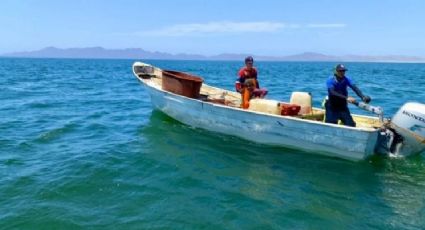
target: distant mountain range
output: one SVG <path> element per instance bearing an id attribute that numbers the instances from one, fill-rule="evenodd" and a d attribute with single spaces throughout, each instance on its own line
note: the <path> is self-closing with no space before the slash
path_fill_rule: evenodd
<path id="1" fill-rule="evenodd" d="M 7 57 L 18 57 L 41 58 L 88 58 L 111 59 L 151 59 L 174 60 L 243 60 L 248 54 L 236 54 L 228 53 L 211 56 L 207 56 L 194 54 L 173 54 L 162 52 L 151 52 L 139 48 L 117 49 L 106 49 L 101 47 L 79 48 L 73 48 L 63 49 L 52 47 L 48 47 L 43 49 L 35 51 L 7 53 L 0 56 Z M 425 62 L 425 58 L 421 57 L 396 55 L 378 56 L 354 55 L 335 56 L 309 52 L 299 54 L 284 56 L 265 56 L 253 55 L 256 60 L 273 61 L 329 61 L 336 62 L 341 61 L 364 62 Z"/>

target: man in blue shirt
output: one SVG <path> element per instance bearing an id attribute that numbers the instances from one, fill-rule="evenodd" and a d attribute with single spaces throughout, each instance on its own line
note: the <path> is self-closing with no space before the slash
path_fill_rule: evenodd
<path id="1" fill-rule="evenodd" d="M 365 103 L 369 103 L 372 99 L 368 96 L 365 96 L 349 77 L 345 76 L 345 73 L 347 70 L 344 65 L 338 64 L 335 69 L 334 75 L 330 77 L 327 81 L 328 99 L 325 104 L 326 111 L 325 122 L 330 123 L 337 124 L 340 119 L 344 125 L 349 126 L 355 127 L 356 125 L 352 117 L 348 108 L 347 102 L 353 103 L 357 102 L 355 98 L 348 96 L 347 87 L 350 87 Z"/>

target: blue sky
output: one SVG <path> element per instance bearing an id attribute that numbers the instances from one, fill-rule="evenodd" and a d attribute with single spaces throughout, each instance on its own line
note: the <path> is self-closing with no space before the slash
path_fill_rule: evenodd
<path id="1" fill-rule="evenodd" d="M 176 53 L 192 53 L 210 55 L 225 53 L 250 53 L 260 55 L 287 55 L 305 52 L 317 52 L 334 55 L 356 54 L 361 55 L 411 55 L 425 57 L 425 0 L 368 0 L 346 1 L 324 0 L 273 1 L 269 0 L 255 1 L 225 0 L 181 0 L 177 1 L 155 0 L 148 1 L 123 0 L 117 1 L 105 0 L 3 0 L 0 3 L 0 53 L 35 50 L 50 46 L 62 48 L 101 46 L 107 48 L 142 48 L 146 50 Z"/>

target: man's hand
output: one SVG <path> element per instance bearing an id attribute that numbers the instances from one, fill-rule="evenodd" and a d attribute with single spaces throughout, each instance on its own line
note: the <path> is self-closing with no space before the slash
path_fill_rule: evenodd
<path id="1" fill-rule="evenodd" d="M 368 96 L 364 96 L 362 99 L 365 103 L 369 103 L 371 100 L 372 99 Z"/>
<path id="2" fill-rule="evenodd" d="M 347 101 L 350 103 L 355 103 L 356 102 L 355 98 L 349 96 L 348 98 L 347 96 Z"/>

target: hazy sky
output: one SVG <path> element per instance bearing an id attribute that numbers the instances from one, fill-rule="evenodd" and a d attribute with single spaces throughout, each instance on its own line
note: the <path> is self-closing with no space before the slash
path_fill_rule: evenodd
<path id="1" fill-rule="evenodd" d="M 246 1 L 234 0 L 137 0 L 0 0 L 0 53 L 35 50 L 50 46 L 62 48 L 101 46 L 107 48 L 141 48 L 151 51 L 158 51 L 174 53 L 192 53 L 209 55 L 223 53 L 251 53 L 259 55 L 284 55 L 305 52 L 317 52 L 336 55 L 347 54 L 376 55 L 400 54 L 405 55 L 425 56 L 425 0 L 358 0 L 354 1 L 314 0 L 273 1 L 269 0 Z"/>

